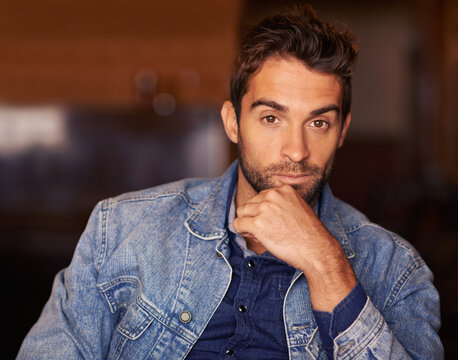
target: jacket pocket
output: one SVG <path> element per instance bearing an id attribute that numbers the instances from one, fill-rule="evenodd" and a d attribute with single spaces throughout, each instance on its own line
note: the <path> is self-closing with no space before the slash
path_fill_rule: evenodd
<path id="1" fill-rule="evenodd" d="M 155 350 L 156 346 L 164 332 L 165 328 L 158 320 L 141 305 L 141 299 L 139 298 L 127 308 L 127 310 L 117 326 L 112 336 L 108 359 L 136 359 L 141 360 L 154 358 L 153 354 Z"/>
<path id="2" fill-rule="evenodd" d="M 150 358 L 150 354 L 159 338 L 163 327 L 161 323 L 157 321 L 151 312 L 147 308 L 141 294 L 140 287 L 140 282 L 136 277 L 128 276 L 123 276 L 98 285 L 98 289 L 107 302 L 111 312 L 115 318 L 115 328 L 112 333 L 109 351 L 107 359 L 145 359 Z M 148 329 L 145 339 L 141 338 Z"/>
<path id="3" fill-rule="evenodd" d="M 120 277 L 97 286 L 109 305 L 114 318 L 114 322 L 107 359 L 111 360 L 128 359 L 142 360 L 151 359 L 183 359 L 192 345 L 191 341 L 185 337 L 179 327 L 174 325 L 167 310 L 159 308 L 142 294 L 140 283 L 136 277 Z"/>
<path id="4" fill-rule="evenodd" d="M 142 335 L 145 330 L 151 323 L 154 319 L 154 317 L 143 309 L 138 303 L 133 303 L 128 309 L 126 313 L 119 324 L 117 330 L 126 337 L 131 340 L 136 340 Z"/>
<path id="5" fill-rule="evenodd" d="M 120 311 L 122 317 L 123 309 L 128 308 L 135 300 L 137 298 L 140 286 L 140 281 L 136 277 L 130 276 L 122 276 L 114 279 L 108 282 L 103 283 L 97 285 L 100 292 L 107 302 L 109 307 L 112 314 L 114 314 Z"/>

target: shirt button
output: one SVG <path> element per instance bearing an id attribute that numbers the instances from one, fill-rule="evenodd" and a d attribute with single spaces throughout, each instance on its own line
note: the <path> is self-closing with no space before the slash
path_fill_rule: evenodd
<path id="1" fill-rule="evenodd" d="M 234 353 L 232 349 L 227 349 L 225 353 L 230 356 L 233 356 Z"/>
<path id="2" fill-rule="evenodd" d="M 238 308 L 238 309 L 241 313 L 245 313 L 247 311 L 247 307 L 244 305 L 240 305 Z"/>
<path id="3" fill-rule="evenodd" d="M 255 266 L 255 262 L 253 260 L 249 260 L 247 265 L 249 266 L 247 267 L 254 268 Z"/>
<path id="4" fill-rule="evenodd" d="M 187 323 L 191 321 L 192 317 L 191 313 L 189 311 L 185 310 L 179 314 L 179 320 L 183 323 Z"/>

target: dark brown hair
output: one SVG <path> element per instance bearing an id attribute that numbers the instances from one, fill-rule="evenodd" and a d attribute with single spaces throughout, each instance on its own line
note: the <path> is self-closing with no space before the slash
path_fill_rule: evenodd
<path id="1" fill-rule="evenodd" d="M 257 25 L 243 37 L 238 54 L 236 58 L 230 84 L 230 95 L 239 122 L 241 107 L 241 100 L 248 90 L 248 83 L 251 76 L 261 67 L 265 60 L 271 56 L 276 55 L 285 57 L 292 56 L 303 62 L 308 68 L 328 74 L 336 75 L 342 85 L 342 119 L 345 119 L 351 108 L 351 79 L 358 52 L 354 43 L 354 37 L 347 28 L 338 28 L 319 19 L 311 6 L 306 6 L 301 9 L 295 9 L 266 18 Z"/>

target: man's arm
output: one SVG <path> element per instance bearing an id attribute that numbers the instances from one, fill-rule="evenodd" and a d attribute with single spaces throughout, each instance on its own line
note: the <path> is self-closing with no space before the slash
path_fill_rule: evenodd
<path id="1" fill-rule="evenodd" d="M 107 306 L 103 302 L 96 286 L 96 280 L 98 272 L 97 265 L 102 249 L 102 223 L 104 211 L 99 205 L 91 215 L 87 227 L 78 244 L 72 262 L 68 268 L 58 273 L 55 278 L 51 295 L 38 321 L 29 332 L 20 349 L 17 359 L 101 359 L 105 358 L 113 322 L 112 316 Z"/>
<path id="2" fill-rule="evenodd" d="M 238 217 L 234 222 L 235 229 L 251 241 L 258 242 L 274 255 L 298 269 L 302 270 L 309 285 L 311 302 L 314 310 L 332 312 L 339 303 L 346 298 L 355 287 L 357 280 L 349 262 L 337 240 L 330 234 L 310 207 L 296 192 L 292 187 L 286 185 L 261 192 L 236 210 Z M 370 299 L 366 299 L 366 303 L 354 322 L 344 331 L 331 337 L 334 343 L 334 358 L 389 359 L 410 359 L 410 354 L 416 359 L 442 359 L 443 351 L 437 333 L 439 318 L 437 293 L 432 285 L 426 266 L 417 266 L 414 272 L 413 265 L 407 270 L 409 278 L 398 295 L 396 302 L 385 308 L 382 315 L 372 303 Z M 408 353 L 394 335 L 392 329 L 401 337 L 403 344 L 407 344 Z M 428 339 L 420 343 L 409 339 Z M 416 329 L 420 329 L 421 333 L 417 335 Z"/>
<path id="3" fill-rule="evenodd" d="M 337 240 L 331 235 L 311 208 L 297 193 L 290 185 L 283 186 L 263 191 L 238 208 L 234 226 L 238 232 L 249 240 L 260 243 L 269 251 L 280 259 L 303 272 L 307 279 L 313 309 L 320 311 L 332 311 L 337 304 L 347 296 L 356 285 L 357 280 L 352 268 L 343 250 Z"/>
<path id="4" fill-rule="evenodd" d="M 437 333 L 440 323 L 438 294 L 432 283 L 432 274 L 421 259 L 411 263 L 393 286 L 398 292 L 392 294 L 383 308 L 378 310 L 369 298 L 355 322 L 345 331 L 338 335 L 334 340 L 334 358 L 339 359 L 428 359 L 444 359 L 443 348 Z"/>

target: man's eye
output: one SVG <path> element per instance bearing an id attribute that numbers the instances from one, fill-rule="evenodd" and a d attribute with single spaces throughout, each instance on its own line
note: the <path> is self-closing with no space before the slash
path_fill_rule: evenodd
<path id="1" fill-rule="evenodd" d="M 323 120 L 314 120 L 312 124 L 314 125 L 312 126 L 318 128 L 322 128 L 326 127 L 327 123 Z"/>
<path id="2" fill-rule="evenodd" d="M 272 124 L 276 123 L 278 119 L 276 119 L 278 118 L 272 115 L 268 115 L 268 116 L 263 117 L 263 120 L 267 123 Z"/>

